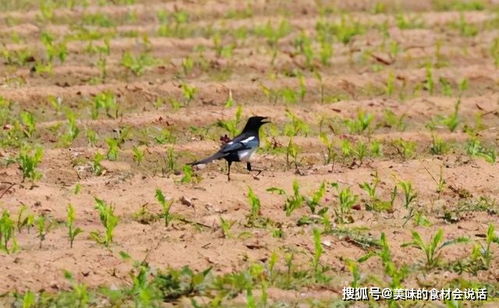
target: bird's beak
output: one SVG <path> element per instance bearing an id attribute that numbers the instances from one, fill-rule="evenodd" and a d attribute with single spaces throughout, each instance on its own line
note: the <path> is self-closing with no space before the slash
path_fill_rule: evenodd
<path id="1" fill-rule="evenodd" d="M 271 121 L 267 118 L 269 117 L 265 117 L 262 121 L 263 124 L 271 123 Z"/>

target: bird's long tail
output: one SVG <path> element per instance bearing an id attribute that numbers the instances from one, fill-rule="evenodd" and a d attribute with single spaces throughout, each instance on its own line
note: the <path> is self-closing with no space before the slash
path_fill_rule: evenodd
<path id="1" fill-rule="evenodd" d="M 226 154 L 222 153 L 215 153 L 213 155 L 198 161 L 192 162 L 187 164 L 192 166 L 202 164 L 206 164 L 211 162 L 214 160 L 220 159 L 226 156 Z"/>

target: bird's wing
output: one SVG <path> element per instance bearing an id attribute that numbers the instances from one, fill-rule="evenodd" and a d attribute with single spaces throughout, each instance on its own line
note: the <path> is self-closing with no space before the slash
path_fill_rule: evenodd
<path id="1" fill-rule="evenodd" d="M 250 135 L 249 136 L 244 134 L 242 134 L 231 141 L 227 143 L 221 148 L 219 152 L 226 153 L 228 153 L 242 150 L 254 148 L 258 146 L 258 142 L 257 137 Z"/>

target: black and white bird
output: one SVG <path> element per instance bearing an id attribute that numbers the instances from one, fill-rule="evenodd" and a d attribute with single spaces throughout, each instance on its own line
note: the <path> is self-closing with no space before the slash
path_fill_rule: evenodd
<path id="1" fill-rule="evenodd" d="M 247 171 L 252 171 L 250 159 L 260 144 L 259 133 L 260 126 L 270 122 L 267 117 L 257 116 L 251 116 L 248 120 L 244 128 L 240 134 L 233 139 L 223 145 L 218 152 L 204 159 L 189 164 L 192 165 L 197 165 L 210 163 L 215 160 L 224 159 L 228 162 L 228 168 L 227 175 L 230 182 L 230 169 L 232 162 L 247 162 Z"/>

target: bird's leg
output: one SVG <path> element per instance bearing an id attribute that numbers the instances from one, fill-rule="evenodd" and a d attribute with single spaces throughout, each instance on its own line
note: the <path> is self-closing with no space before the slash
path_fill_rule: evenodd
<path id="1" fill-rule="evenodd" d="M 231 163 L 231 161 L 227 161 L 228 165 L 228 172 L 227 173 L 228 181 L 230 181 L 230 169 L 232 161 Z"/>
<path id="2" fill-rule="evenodd" d="M 254 176 L 258 176 L 263 170 L 264 169 L 252 169 L 251 163 L 249 162 L 247 162 L 247 170 L 251 172 L 251 171 L 255 171 L 258 173 Z"/>

